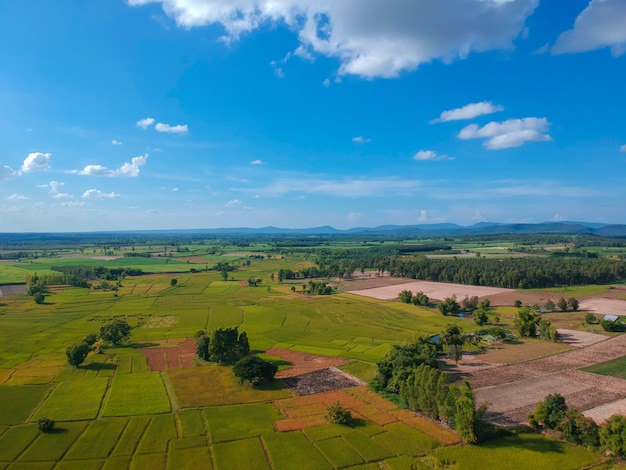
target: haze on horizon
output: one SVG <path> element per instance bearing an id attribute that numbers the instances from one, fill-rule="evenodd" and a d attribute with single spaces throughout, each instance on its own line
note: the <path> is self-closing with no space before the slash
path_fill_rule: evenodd
<path id="1" fill-rule="evenodd" d="M 449 222 L 467 226 L 482 221 L 510 223 L 576 220 L 626 224 L 623 202 L 626 198 L 626 96 L 622 82 L 626 72 L 626 3 L 621 0 L 550 2 L 546 0 L 340 0 L 240 0 L 229 2 L 214 0 L 34 0 L 30 2 L 5 2 L 0 9 L 0 56 L 4 65 L 0 81 L 0 232 L 40 231 L 45 232 L 277 226 L 292 229 L 328 225 L 338 228 Z"/>

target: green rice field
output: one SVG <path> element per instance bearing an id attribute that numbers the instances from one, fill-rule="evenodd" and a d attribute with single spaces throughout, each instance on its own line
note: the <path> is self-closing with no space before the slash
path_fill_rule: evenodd
<path id="1" fill-rule="evenodd" d="M 437 334 L 449 321 L 471 330 L 471 319 L 446 319 L 433 309 L 363 298 L 343 293 L 327 296 L 309 296 L 292 292 L 288 286 L 270 281 L 270 274 L 282 267 L 295 267 L 286 260 L 253 261 L 247 271 L 231 271 L 229 281 L 223 281 L 218 272 L 189 273 L 190 263 L 174 258 L 170 262 L 160 258 L 139 258 L 131 260 L 155 273 L 179 270 L 176 274 L 127 277 L 117 292 L 66 287 L 51 289 L 44 305 L 36 305 L 30 297 L 15 294 L 0 299 L 0 468 L 109 469 L 253 468 L 264 469 L 304 469 L 404 469 L 430 462 L 453 461 L 463 469 L 482 461 L 481 468 L 520 468 L 524 458 L 534 463 L 541 456 L 545 465 L 531 468 L 575 468 L 573 461 L 590 465 L 603 459 L 597 454 L 540 436 L 520 435 L 480 446 L 449 446 L 459 440 L 449 431 L 433 423 L 405 420 L 394 405 L 362 388 L 350 390 L 350 397 L 359 402 L 359 426 L 345 427 L 314 421 L 325 413 L 324 405 L 314 404 L 291 408 L 294 423 L 301 419 L 302 428 L 279 432 L 276 424 L 284 420 L 285 400 L 294 400 L 293 392 L 279 381 L 255 388 L 239 383 L 229 367 L 197 362 L 194 366 L 151 371 L 143 351 L 176 345 L 201 330 L 236 326 L 247 333 L 252 349 L 259 352 L 274 347 L 353 360 L 341 368 L 369 382 L 377 369 L 375 365 L 393 345 L 426 334 Z M 117 318 L 133 326 L 130 342 L 115 347 L 103 345 L 101 354 L 92 353 L 77 369 L 66 364 L 65 349 Z M 57 262 L 82 264 L 86 261 L 68 258 L 60 260 L 34 260 L 21 266 L 0 264 L 0 280 L 17 279 L 17 271 L 45 273 Z M 35 421 L 44 415 L 57 421 L 54 433 L 39 434 Z M 240 283 L 251 276 L 264 278 L 261 287 L 248 287 Z M 106 266 L 127 266 L 128 258 L 107 262 Z"/>

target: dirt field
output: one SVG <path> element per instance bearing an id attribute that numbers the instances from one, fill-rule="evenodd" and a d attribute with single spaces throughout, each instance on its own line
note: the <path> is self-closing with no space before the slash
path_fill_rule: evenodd
<path id="1" fill-rule="evenodd" d="M 157 348 L 152 348 L 140 349 L 140 351 L 147 359 L 148 365 L 151 371 L 162 371 L 166 369 L 177 369 L 183 367 L 192 367 L 195 356 L 195 342 L 193 338 L 189 338 L 181 341 L 173 346 Z"/>
<path id="2" fill-rule="evenodd" d="M 0 286 L 0 297 L 7 295 L 25 295 L 28 288 L 27 284 L 21 284 L 17 285 L 6 285 Z"/>
<path id="3" fill-rule="evenodd" d="M 578 347 L 585 347 L 608 339 L 609 337 L 603 335 L 575 330 L 560 328 L 557 330 L 561 337 L 563 343 L 571 346 Z"/>
<path id="4" fill-rule="evenodd" d="M 604 315 L 607 314 L 626 316 L 626 301 L 603 297 L 591 297 L 580 300 L 580 309 L 589 311 Z"/>
<path id="5" fill-rule="evenodd" d="M 289 369 L 282 370 L 277 373 L 275 378 L 282 379 L 299 376 L 326 369 L 330 367 L 340 365 L 347 361 L 342 358 L 329 357 L 303 353 L 280 348 L 270 348 L 264 352 L 268 355 L 278 357 L 292 364 Z"/>
<path id="6" fill-rule="evenodd" d="M 622 415 L 626 415 L 626 399 L 622 399 L 617 401 L 596 407 L 585 411 L 583 414 L 588 417 L 593 419 L 597 423 L 601 423 L 605 421 L 612 416 L 616 414 Z"/>
<path id="7" fill-rule="evenodd" d="M 302 375 L 285 378 L 282 380 L 299 396 L 316 394 L 326 392 L 339 390 L 350 387 L 367 385 L 366 383 L 334 367 L 331 367 L 326 369 Z"/>
<path id="8" fill-rule="evenodd" d="M 510 289 L 454 284 L 432 282 L 426 281 L 412 281 L 397 285 L 390 285 L 362 290 L 355 290 L 349 291 L 349 293 L 383 300 L 392 300 L 396 299 L 399 293 L 404 290 L 409 290 L 414 293 L 421 292 L 425 293 L 429 298 L 440 300 L 456 295 L 457 299 L 461 300 L 466 296 L 490 297 L 498 294 L 514 292 Z"/>
<path id="9" fill-rule="evenodd" d="M 529 413 L 533 411 L 536 403 L 543 400 L 549 393 L 560 393 L 565 397 L 569 407 L 583 410 L 589 410 L 623 400 L 626 396 L 626 380 L 584 372 L 578 369 L 624 356 L 626 349 L 626 336 L 622 335 L 561 354 L 513 365 L 489 368 L 483 367 L 478 370 L 459 370 L 457 376 L 469 380 L 475 390 L 477 405 L 490 404 L 484 418 L 494 423 L 504 425 L 525 424 Z M 596 413 L 600 420 L 605 412 L 600 411 Z M 617 403 L 615 407 L 622 406 Z"/>

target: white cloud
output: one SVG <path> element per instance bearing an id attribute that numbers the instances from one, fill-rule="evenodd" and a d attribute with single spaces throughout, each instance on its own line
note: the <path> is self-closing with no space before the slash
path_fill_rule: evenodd
<path id="1" fill-rule="evenodd" d="M 109 193 L 105 193 L 99 190 L 95 189 L 90 189 L 83 192 L 82 198 L 87 199 L 108 199 L 117 198 L 121 196 L 114 192 Z"/>
<path id="2" fill-rule="evenodd" d="M 293 55 L 297 56 L 304 60 L 310 61 L 314 61 L 314 57 L 307 49 L 307 48 L 302 45 L 299 45 L 293 53 Z"/>
<path id="3" fill-rule="evenodd" d="M 122 145 L 122 142 L 117 140 L 113 139 L 111 143 L 113 144 L 111 145 Z"/>
<path id="4" fill-rule="evenodd" d="M 73 198 L 73 196 L 69 194 L 65 193 L 58 193 L 52 196 L 55 199 L 69 199 Z"/>
<path id="5" fill-rule="evenodd" d="M 276 67 L 274 71 L 276 76 L 279 78 L 283 78 L 285 77 L 284 70 L 280 67 Z"/>
<path id="6" fill-rule="evenodd" d="M 592 0 L 576 19 L 573 29 L 564 32 L 560 35 L 552 49 L 553 54 L 582 52 L 594 50 L 610 46 L 613 56 L 619 56 L 626 52 L 626 2 L 622 0 Z"/>
<path id="7" fill-rule="evenodd" d="M 8 179 L 13 177 L 17 175 L 17 173 L 11 168 L 5 165 L 0 165 L 0 180 L 4 179 Z"/>
<path id="8" fill-rule="evenodd" d="M 175 134 L 186 134 L 188 131 L 188 125 L 178 125 L 170 126 L 169 124 L 161 123 L 156 123 L 155 129 L 157 132 Z"/>
<path id="9" fill-rule="evenodd" d="M 626 144 L 625 144 L 621 146 L 620 149 L 621 152 L 626 152 Z"/>
<path id="10" fill-rule="evenodd" d="M 16 193 L 9 196 L 5 199 L 12 201 L 21 201 L 27 200 L 31 199 L 27 197 Z"/>
<path id="11" fill-rule="evenodd" d="M 477 124 L 471 124 L 461 130 L 457 137 L 464 140 L 479 138 L 483 138 L 487 139 L 484 144 L 486 148 L 493 150 L 502 149 L 520 146 L 526 142 L 540 142 L 550 141 L 553 139 L 546 133 L 550 124 L 546 118 L 527 117 L 522 119 L 512 119 L 502 122 L 491 122 L 480 128 Z"/>
<path id="12" fill-rule="evenodd" d="M 171 192 L 178 192 L 179 190 L 179 188 L 177 187 L 173 187 L 175 188 L 172 188 Z"/>
<path id="13" fill-rule="evenodd" d="M 86 165 L 83 170 L 75 170 L 74 172 L 80 175 L 87 176 L 125 177 L 137 177 L 140 172 L 140 167 L 146 163 L 148 159 L 148 154 L 144 154 L 144 155 L 133 157 L 130 163 L 126 162 L 119 168 L 115 170 L 108 169 L 108 168 L 101 165 Z"/>
<path id="14" fill-rule="evenodd" d="M 236 199 L 235 199 L 227 202 L 225 206 L 228 207 L 234 207 L 239 206 L 243 203 L 240 200 Z"/>
<path id="15" fill-rule="evenodd" d="M 371 139 L 369 138 L 365 138 L 362 136 L 352 137 L 352 142 L 358 144 L 370 143 L 371 141 Z"/>
<path id="16" fill-rule="evenodd" d="M 482 52 L 497 49 L 513 49 L 513 40 L 522 33 L 526 18 L 533 13 L 540 0 L 388 0 L 384 2 L 373 0 L 227 0 L 215 1 L 193 0 L 127 0 L 128 4 L 134 6 L 159 3 L 167 15 L 174 18 L 179 27 L 189 28 L 221 23 L 227 34 L 222 39 L 227 42 L 238 40 L 240 36 L 268 24 L 285 24 L 297 33 L 302 48 L 297 50 L 340 59 L 339 74 L 351 74 L 369 78 L 378 77 L 396 77 L 403 71 L 415 70 L 419 65 L 437 59 L 449 62 L 457 58 L 465 59 L 471 52 Z"/>
<path id="17" fill-rule="evenodd" d="M 69 199 L 73 197 L 72 195 L 65 193 L 60 192 L 61 188 L 66 184 L 62 182 L 52 181 L 47 185 L 43 185 L 42 187 L 50 187 L 50 193 L 54 199 Z"/>
<path id="18" fill-rule="evenodd" d="M 420 150 L 413 156 L 413 160 L 420 161 L 433 161 L 448 160 L 452 160 L 455 158 L 450 157 L 446 154 L 438 154 L 431 150 Z"/>
<path id="19" fill-rule="evenodd" d="M 257 159 L 258 160 L 254 160 L 249 163 L 252 165 L 262 165 L 265 163 L 261 160 Z"/>
<path id="20" fill-rule="evenodd" d="M 27 173 L 39 171 L 44 171 L 50 168 L 50 164 L 51 154 L 49 153 L 34 152 L 29 154 L 24 161 L 20 171 Z"/>
<path id="21" fill-rule="evenodd" d="M 155 121 L 155 119 L 153 118 L 149 117 L 140 120 L 136 122 L 136 126 L 141 128 L 146 129 L 152 125 Z"/>
<path id="22" fill-rule="evenodd" d="M 327 78 L 322 82 L 323 86 L 328 88 L 330 85 L 330 80 Z"/>
<path id="23" fill-rule="evenodd" d="M 85 206 L 85 202 L 81 201 L 71 201 L 69 202 L 61 203 L 61 206 L 68 207 L 81 207 Z"/>
<path id="24" fill-rule="evenodd" d="M 481 101 L 483 102 L 471 103 L 463 107 L 445 111 L 442 112 L 439 118 L 432 120 L 431 123 L 444 122 L 458 120 L 465 120 L 474 118 L 481 115 L 491 114 L 496 112 L 503 111 L 503 107 L 492 103 L 488 101 Z"/>

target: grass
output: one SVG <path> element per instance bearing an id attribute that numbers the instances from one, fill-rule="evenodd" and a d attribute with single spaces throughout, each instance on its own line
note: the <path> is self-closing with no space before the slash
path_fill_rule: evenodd
<path id="1" fill-rule="evenodd" d="M 136 450 L 136 453 L 163 453 L 167 452 L 169 441 L 177 438 L 176 424 L 174 420 L 174 416 L 170 414 L 153 416 Z"/>
<path id="2" fill-rule="evenodd" d="M 215 364 L 208 364 L 201 367 L 167 370 L 167 376 L 172 385 L 177 400 L 182 408 L 264 402 L 290 397 L 292 392 L 280 381 L 276 381 L 260 386 L 252 387 L 247 384 L 240 384 L 238 379 L 234 375 L 230 367 L 226 367 Z"/>
<path id="3" fill-rule="evenodd" d="M 32 413 L 34 409 L 41 400 L 50 387 L 42 385 L 24 385 L 22 386 L 10 386 L 0 387 L 0 424 L 5 424 L 10 425 L 15 424 L 24 423 Z"/>
<path id="4" fill-rule="evenodd" d="M 189 410 L 183 410 L 176 415 L 178 422 L 182 438 L 205 435 L 206 431 L 204 425 L 202 417 L 202 412 L 199 410 L 191 409 Z"/>
<path id="5" fill-rule="evenodd" d="M 83 433 L 72 447 L 64 458 L 70 459 L 82 459 L 86 456 L 103 459 L 107 457 L 117 443 L 119 438 L 127 423 L 125 419 L 105 419 L 91 422 Z"/>
<path id="6" fill-rule="evenodd" d="M 115 376 L 113 380 L 109 397 L 105 404 L 103 412 L 103 416 L 128 416 L 148 414 L 166 413 L 171 411 L 171 408 L 168 396 L 160 374 L 156 372 L 141 372 L 143 373 L 128 374 Z"/>
<path id="7" fill-rule="evenodd" d="M 59 383 L 35 415 L 34 420 L 40 417 L 45 416 L 55 419 L 55 421 L 73 421 L 95 419 L 99 413 L 100 406 L 108 386 L 108 378 L 97 378 L 91 378 L 79 379 Z"/>
<path id="8" fill-rule="evenodd" d="M 530 434 L 520 434 L 516 436 L 505 437 L 493 440 L 481 445 L 461 446 L 454 446 L 437 449 L 432 455 L 441 462 L 454 462 L 459 470 L 482 468 L 497 468 L 501 470 L 517 470 L 521 468 L 531 468 L 535 470 L 551 470 L 555 469 L 564 470 L 584 468 L 598 462 L 601 458 L 589 450 L 551 439 L 542 435 Z"/>
<path id="9" fill-rule="evenodd" d="M 626 356 L 612 360 L 581 369 L 581 370 L 592 373 L 616 377 L 626 379 Z"/>
<path id="10" fill-rule="evenodd" d="M 270 468 L 266 458 L 259 438 L 247 439 L 214 444 L 213 449 L 217 469 L 230 469 L 269 470 Z"/>
<path id="11" fill-rule="evenodd" d="M 36 425 L 25 425 L 13 426 L 0 436 L 0 461 L 11 461 L 18 457 L 35 439 L 39 434 L 39 432 Z"/>
<path id="12" fill-rule="evenodd" d="M 334 438 L 316 442 L 316 446 L 320 451 L 333 466 L 337 468 L 351 466 L 363 463 L 365 462 L 358 453 L 341 438 Z"/>
<path id="13" fill-rule="evenodd" d="M 206 447 L 194 447 L 177 450 L 173 450 L 168 453 L 167 466 L 167 470 L 198 470 L 196 469 L 208 470 L 212 469 L 212 462 L 208 451 Z"/>
<path id="14" fill-rule="evenodd" d="M 128 423 L 121 436 L 116 446 L 112 452 L 112 456 L 131 456 L 138 444 L 150 421 L 150 418 L 145 416 L 138 417 L 129 418 Z"/>
<path id="15" fill-rule="evenodd" d="M 44 434 L 40 434 L 37 438 L 19 458 L 22 461 L 55 461 L 60 459 L 72 445 L 80 435 L 86 427 L 86 423 L 64 423 L 54 428 L 53 432 Z"/>
<path id="16" fill-rule="evenodd" d="M 310 442 L 306 438 L 300 431 L 275 434 L 270 434 L 263 437 L 263 440 L 268 451 L 274 468 L 277 470 L 289 470 L 294 468 L 294 462 L 298 462 L 298 466 L 299 470 L 323 470 L 333 468 L 330 464 Z"/>
<path id="17" fill-rule="evenodd" d="M 561 295 L 566 298 L 573 297 L 577 298 L 589 296 L 600 295 L 608 292 L 611 287 L 610 285 L 583 285 L 581 286 L 566 286 L 559 288 L 528 289 L 528 292 L 549 292 Z"/>
<path id="18" fill-rule="evenodd" d="M 342 370 L 368 383 L 373 379 L 377 372 L 377 366 L 371 363 L 359 361 L 353 361 L 338 367 Z"/>
<path id="19" fill-rule="evenodd" d="M 211 407 L 205 409 L 204 411 L 208 424 L 212 442 L 219 442 L 258 436 L 265 433 L 273 432 L 273 423 L 280 418 L 275 408 L 270 404 L 249 404 L 247 405 L 242 405 Z"/>

